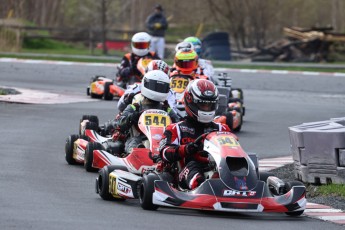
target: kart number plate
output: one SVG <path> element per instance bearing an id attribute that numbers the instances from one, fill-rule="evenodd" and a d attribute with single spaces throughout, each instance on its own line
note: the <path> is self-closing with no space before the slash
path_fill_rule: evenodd
<path id="1" fill-rule="evenodd" d="M 151 59 L 142 59 L 142 65 L 145 69 L 148 65 L 152 60 L 153 59 Z"/>
<path id="2" fill-rule="evenodd" d="M 226 146 L 235 147 L 239 146 L 239 144 L 235 138 L 226 136 L 222 136 L 217 138 L 218 143 L 222 146 Z"/>
<path id="3" fill-rule="evenodd" d="M 177 93 L 182 93 L 186 88 L 189 82 L 189 80 L 181 77 L 173 77 L 170 84 L 170 88 L 173 90 Z"/>
<path id="4" fill-rule="evenodd" d="M 170 118 L 166 116 L 158 114 L 146 114 L 144 117 L 144 122 L 146 126 L 167 127 L 170 123 Z"/>

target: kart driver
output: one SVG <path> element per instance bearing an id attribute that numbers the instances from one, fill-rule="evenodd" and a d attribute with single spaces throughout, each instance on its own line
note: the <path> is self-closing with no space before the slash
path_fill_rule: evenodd
<path id="1" fill-rule="evenodd" d="M 214 69 L 212 64 L 210 60 L 204 59 L 201 58 L 202 52 L 202 42 L 196 37 L 188 37 L 184 39 L 184 42 L 188 42 L 192 44 L 193 46 L 194 51 L 196 52 L 199 58 L 198 62 L 199 68 L 199 73 L 203 72 L 202 73 L 207 76 L 211 79 L 215 73 L 214 74 Z"/>
<path id="2" fill-rule="evenodd" d="M 139 118 L 142 111 L 149 109 L 159 109 L 163 110 L 167 112 L 171 118 L 172 122 L 177 122 L 178 118 L 175 112 L 171 109 L 166 101 L 170 87 L 170 80 L 167 74 L 160 70 L 153 70 L 146 73 L 142 79 L 141 88 L 141 93 L 136 95 L 133 100 L 134 103 L 127 106 L 118 119 L 118 126 L 121 133 L 129 132 L 129 136 L 125 144 L 125 153 L 130 153 L 133 148 L 139 147 L 143 147 L 142 140 L 142 134 L 139 132 L 137 127 Z"/>
<path id="3" fill-rule="evenodd" d="M 160 153 L 163 162 L 168 163 L 178 162 L 179 173 L 178 180 L 181 187 L 185 189 L 193 189 L 197 187 L 205 180 L 203 172 L 203 169 L 208 166 L 208 161 L 207 157 L 202 156 L 203 144 L 201 140 L 198 144 L 193 142 L 201 135 L 214 130 L 221 131 L 231 131 L 227 125 L 213 122 L 218 105 L 219 98 L 217 89 L 211 81 L 204 79 L 197 79 L 190 82 L 185 92 L 184 96 L 185 108 L 187 115 L 185 119 L 175 124 L 170 124 L 166 129 L 160 144 Z"/>
<path id="4" fill-rule="evenodd" d="M 141 84 L 137 83 L 136 83 L 132 85 L 131 85 L 126 89 L 124 94 L 121 97 L 118 102 L 117 107 L 119 111 L 120 112 L 121 112 L 126 108 L 128 104 L 131 104 L 133 98 L 136 94 L 140 93 L 141 88 Z M 169 65 L 165 62 L 161 60 L 152 60 L 148 65 L 146 68 L 146 73 L 153 70 L 160 70 L 164 72 L 168 75 L 170 74 L 170 69 Z M 169 92 L 167 100 L 169 104 L 169 105 L 176 113 L 176 100 L 175 96 L 171 90 L 169 90 Z"/>
<path id="5" fill-rule="evenodd" d="M 125 54 L 120 64 L 117 78 L 117 82 L 121 82 L 126 83 L 128 82 L 131 76 L 135 76 L 139 79 L 141 79 L 142 74 L 140 72 L 137 68 L 137 62 L 138 62 L 140 58 L 147 57 L 153 59 L 160 59 L 158 55 L 154 52 L 149 52 L 149 49 L 151 41 L 151 37 L 148 33 L 144 32 L 135 33 L 131 40 L 131 42 L 132 52 L 130 53 Z"/>

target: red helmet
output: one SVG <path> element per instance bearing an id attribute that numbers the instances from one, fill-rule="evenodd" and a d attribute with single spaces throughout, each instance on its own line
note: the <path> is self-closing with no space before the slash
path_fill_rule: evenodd
<path id="1" fill-rule="evenodd" d="M 219 94 L 217 89 L 213 82 L 205 79 L 198 79 L 191 81 L 188 85 L 184 95 L 185 110 L 186 110 L 188 116 L 199 122 L 204 123 L 210 123 L 214 119 L 217 108 L 218 108 Z"/>

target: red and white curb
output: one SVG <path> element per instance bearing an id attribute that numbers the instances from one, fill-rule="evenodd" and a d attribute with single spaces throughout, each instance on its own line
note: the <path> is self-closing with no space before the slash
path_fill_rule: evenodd
<path id="1" fill-rule="evenodd" d="M 252 69 L 248 69 L 226 68 L 215 68 L 215 71 L 220 72 L 230 72 L 251 73 L 255 74 L 257 73 L 280 74 L 292 74 L 307 75 L 324 76 L 345 77 L 345 73 L 335 72 L 320 72 L 302 71 L 298 71 L 276 70 L 268 70 Z M 74 65 L 95 66 L 99 66 L 114 67 L 116 63 L 114 61 L 114 64 L 110 63 L 94 63 L 80 62 L 58 61 L 36 60 L 25 59 L 9 58 L 0 58 L 0 62 L 15 62 L 19 63 L 40 64 L 44 64 L 67 65 Z"/>
<path id="2" fill-rule="evenodd" d="M 273 170 L 273 169 L 281 167 L 288 164 L 292 164 L 293 162 L 292 156 L 287 156 L 285 157 L 271 158 L 259 160 L 259 166 L 260 170 L 266 171 Z"/>
<path id="3" fill-rule="evenodd" d="M 307 207 L 304 213 L 306 216 L 322 220 L 327 221 L 338 224 L 345 225 L 345 212 L 339 209 L 333 209 L 333 208 L 329 206 L 312 203 L 307 203 Z"/>
<path id="4" fill-rule="evenodd" d="M 16 94 L 0 95 L 0 101 L 12 103 L 35 104 L 55 104 L 68 103 L 85 102 L 94 101 L 94 99 L 89 98 L 76 95 L 66 94 L 59 94 L 41 91 L 35 90 L 27 89 L 12 87 L 0 86 L 0 88 L 11 88 L 16 90 L 20 92 L 20 94 Z"/>
<path id="5" fill-rule="evenodd" d="M 313 203 L 309 203 L 308 201 L 304 215 L 309 217 L 338 224 L 345 225 L 345 213 L 343 210 L 339 209 L 335 209 L 329 206 Z M 273 170 L 273 169 L 281 167 L 287 164 L 292 164 L 293 162 L 292 156 L 287 156 L 285 157 L 271 158 L 259 160 L 259 169 L 265 171 Z"/>

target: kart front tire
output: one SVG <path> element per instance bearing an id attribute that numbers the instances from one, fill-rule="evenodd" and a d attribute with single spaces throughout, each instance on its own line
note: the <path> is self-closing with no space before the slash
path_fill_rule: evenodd
<path id="1" fill-rule="evenodd" d="M 93 157 L 93 151 L 96 150 L 102 150 L 104 149 L 102 145 L 103 144 L 101 144 L 97 142 L 89 142 L 86 147 L 84 159 L 84 167 L 87 172 L 96 172 L 97 170 L 97 168 L 92 167 Z"/>
<path id="2" fill-rule="evenodd" d="M 109 174 L 116 169 L 120 169 L 124 171 L 128 171 L 126 167 L 121 166 L 109 165 L 111 166 L 106 166 L 102 168 L 99 172 L 99 174 L 97 180 L 96 179 L 97 185 L 96 183 L 97 189 L 99 194 L 103 200 L 120 200 L 118 201 L 125 200 L 126 199 L 121 198 L 117 198 L 113 197 L 109 191 Z"/>
<path id="3" fill-rule="evenodd" d="M 73 165 L 77 164 L 76 160 L 73 157 L 73 151 L 74 143 L 79 137 L 79 135 L 71 135 L 66 139 L 65 148 L 65 158 L 68 164 Z"/>
<path id="4" fill-rule="evenodd" d="M 154 189 L 154 182 L 155 180 L 159 180 L 159 178 L 156 174 L 152 173 L 148 174 L 145 174 L 142 179 L 142 182 L 140 186 L 139 197 L 141 207 L 145 210 L 156 210 L 158 209 L 158 205 L 153 204 L 152 200 Z"/>
<path id="5" fill-rule="evenodd" d="M 292 181 L 290 182 L 286 182 L 285 185 L 285 190 L 286 192 L 290 191 L 293 186 L 304 186 L 304 184 L 302 182 L 298 181 Z M 286 212 L 285 214 L 289 216 L 296 217 L 302 215 L 304 212 L 304 210 L 302 210 L 298 211 Z"/>

